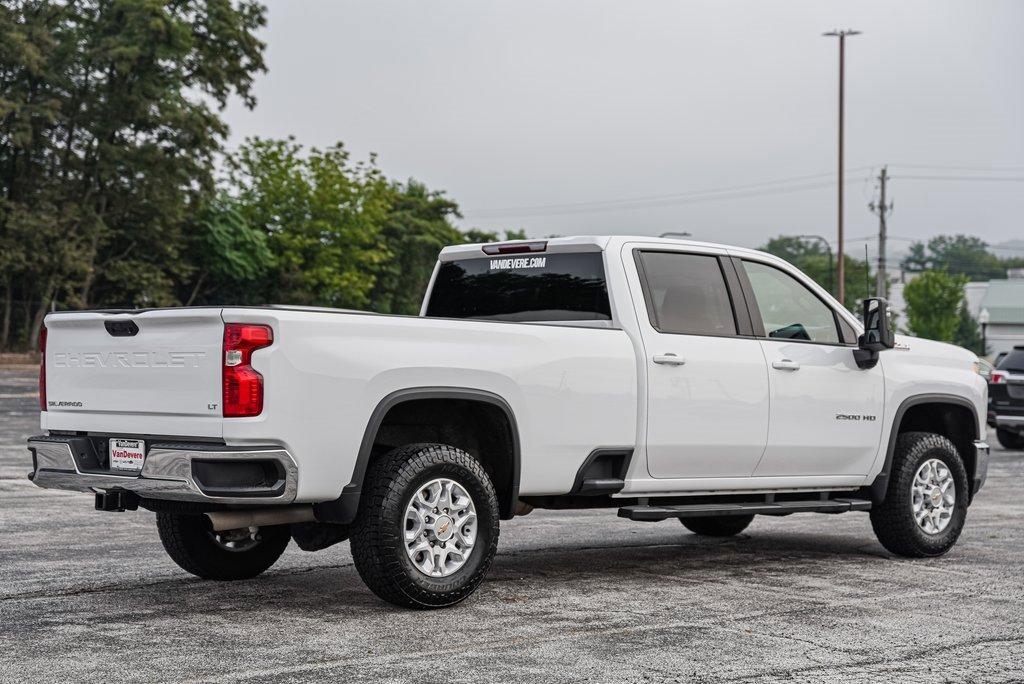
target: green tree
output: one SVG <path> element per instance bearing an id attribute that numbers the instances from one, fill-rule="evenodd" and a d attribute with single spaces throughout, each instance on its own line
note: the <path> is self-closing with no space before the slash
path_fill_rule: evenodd
<path id="1" fill-rule="evenodd" d="M 759 249 L 779 257 L 791 263 L 824 288 L 836 295 L 835 278 L 835 261 L 830 262 L 828 253 L 820 242 L 792 236 L 779 236 L 771 239 Z M 874 294 L 868 281 L 866 262 L 853 258 L 847 254 L 844 257 L 845 305 L 852 311 L 859 312 L 861 300 Z"/>
<path id="2" fill-rule="evenodd" d="M 381 238 L 387 251 L 392 256 L 380 266 L 370 298 L 370 305 L 374 310 L 386 313 L 411 314 L 417 313 L 440 249 L 447 245 L 465 241 L 465 236 L 450 223 L 451 217 L 459 217 L 458 208 L 455 202 L 445 197 L 443 193 L 429 191 L 424 184 L 411 180 L 406 183 L 390 183 L 390 201 L 386 217 L 381 227 Z"/>
<path id="3" fill-rule="evenodd" d="M 264 8 L 253 0 L 82 0 L 78 2 L 22 0 L 0 4 L 0 249 L 5 339 L 33 344 L 42 318 L 52 302 L 71 307 L 140 305 L 176 303 L 175 290 L 194 270 L 184 259 L 185 229 L 214 187 L 211 168 L 228 130 L 218 114 L 233 94 L 252 107 L 252 76 L 263 69 L 262 44 L 254 34 L 264 23 Z"/>
<path id="4" fill-rule="evenodd" d="M 246 294 L 259 287 L 259 281 L 272 271 L 276 261 L 268 245 L 267 233 L 249 226 L 235 201 L 228 197 L 221 195 L 206 204 L 199 212 L 195 222 L 189 229 L 185 259 L 193 270 L 191 280 L 183 282 L 179 298 L 185 305 L 200 304 L 245 304 L 254 303 Z"/>
<path id="5" fill-rule="evenodd" d="M 906 285 L 903 292 L 906 303 L 907 322 L 909 331 L 916 336 L 940 341 L 953 342 L 961 320 L 961 313 L 964 297 L 963 288 L 967 281 L 966 276 L 954 275 L 941 271 L 927 271 L 918 275 Z"/>
<path id="6" fill-rule="evenodd" d="M 526 239 L 525 231 L 520 229 L 514 229 L 504 230 L 504 238 L 496 231 L 490 231 L 476 228 L 472 228 L 464 232 L 460 241 L 462 243 L 486 243 L 515 240 L 522 240 Z"/>
<path id="7" fill-rule="evenodd" d="M 984 345 L 978 321 L 970 313 L 967 307 L 966 298 L 960 304 L 958 315 L 957 327 L 953 337 L 953 343 L 974 352 L 980 356 L 984 356 L 987 352 Z"/>
<path id="8" fill-rule="evenodd" d="M 912 271 L 939 270 L 964 276 L 971 280 L 987 280 L 1005 277 L 1005 270 L 1009 266 L 988 250 L 988 244 L 976 237 L 960 234 L 955 236 L 941 235 L 929 239 L 927 243 L 915 242 L 910 246 L 908 255 L 903 261 L 904 269 Z"/>
<path id="9" fill-rule="evenodd" d="M 353 162 L 340 142 L 325 149 L 307 149 L 290 138 L 286 140 L 249 139 L 229 161 L 230 190 L 246 223 L 266 234 L 276 268 L 254 294 L 266 302 L 358 308 L 369 308 L 377 274 L 392 255 L 381 233 L 393 199 L 393 192 L 371 158 L 368 162 Z"/>

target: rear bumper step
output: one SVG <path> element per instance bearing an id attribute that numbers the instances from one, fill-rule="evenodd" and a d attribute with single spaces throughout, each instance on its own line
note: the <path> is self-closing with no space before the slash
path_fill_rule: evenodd
<path id="1" fill-rule="evenodd" d="M 797 501 L 687 504 L 658 506 L 654 505 L 633 505 L 620 508 L 618 512 L 619 517 L 640 521 L 657 521 L 673 518 L 682 518 L 739 515 L 782 515 L 799 512 L 839 513 L 850 511 L 866 511 L 871 509 L 871 501 L 859 499 L 813 499 L 815 500 Z"/>
<path id="2" fill-rule="evenodd" d="M 29 476 L 33 483 L 43 488 L 90 492 L 127 491 L 147 499 L 217 503 L 231 503 L 288 504 L 293 502 L 297 494 L 298 468 L 288 451 L 274 446 L 228 447 L 219 445 L 155 443 L 149 448 L 140 474 L 126 474 L 81 466 L 72 451 L 76 438 L 40 436 L 29 439 L 28 448 L 33 454 L 33 471 Z M 271 473 L 266 482 L 259 482 L 264 473 Z"/>

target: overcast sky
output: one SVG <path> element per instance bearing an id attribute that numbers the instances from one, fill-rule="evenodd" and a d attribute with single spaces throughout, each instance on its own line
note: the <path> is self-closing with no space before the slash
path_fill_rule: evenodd
<path id="1" fill-rule="evenodd" d="M 907 176 L 1024 177 L 1024 1 L 894 2 L 569 1 L 277 0 L 268 3 L 267 72 L 256 81 L 257 109 L 229 107 L 233 146 L 246 136 L 282 137 L 292 133 L 302 143 L 321 147 L 340 140 L 359 158 L 375 151 L 388 177 L 417 179 L 457 200 L 465 215 L 462 227 L 524 228 L 530 236 L 688 231 L 697 238 L 753 247 L 780 233 L 835 235 L 837 44 L 820 33 L 847 26 L 865 32 L 847 42 L 847 236 L 860 239 L 877 233 L 877 219 L 865 208 L 876 190 L 867 178 L 888 162 L 895 208 L 889 233 L 910 239 L 960 231 L 978 235 L 993 243 L 1024 238 L 1024 182 L 912 179 Z M 862 254 L 864 241 L 853 241 L 848 250 Z M 705 191 L 742 187 L 735 191 L 707 195 Z"/>

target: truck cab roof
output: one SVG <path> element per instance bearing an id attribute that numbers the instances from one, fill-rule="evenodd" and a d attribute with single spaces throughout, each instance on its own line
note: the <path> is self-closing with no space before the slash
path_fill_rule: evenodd
<path id="1" fill-rule="evenodd" d="M 492 243 L 472 243 L 448 246 L 442 249 L 438 259 L 445 261 L 477 257 L 492 256 L 484 252 L 484 247 L 497 247 L 508 248 L 520 245 L 525 246 L 534 243 L 545 243 L 544 252 L 598 251 L 612 249 L 627 242 L 640 242 L 658 244 L 675 247 L 685 247 L 726 249 L 734 253 L 743 253 L 756 254 L 776 259 L 773 255 L 756 250 L 725 244 L 683 239 L 652 237 L 641 235 L 583 235 L 573 236 L 504 241 Z"/>

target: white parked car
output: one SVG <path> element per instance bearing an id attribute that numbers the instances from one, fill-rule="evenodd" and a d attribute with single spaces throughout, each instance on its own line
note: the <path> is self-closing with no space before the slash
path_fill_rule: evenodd
<path id="1" fill-rule="evenodd" d="M 41 387 L 43 435 L 29 439 L 34 482 L 42 487 L 94 492 L 98 510 L 156 510 L 160 536 L 170 556 L 184 569 L 206 579 L 252 578 L 273 565 L 291 539 L 310 551 L 350 538 L 357 570 L 372 590 L 385 600 L 413 608 L 457 603 L 478 587 L 498 546 L 499 522 L 537 508 L 613 508 L 631 520 L 678 519 L 697 535 L 737 535 L 758 515 L 868 510 L 875 533 L 888 551 L 908 557 L 942 555 L 958 540 L 969 506 L 987 476 L 986 381 L 973 370 L 974 354 L 944 343 L 892 336 L 883 300 L 866 300 L 867 329 L 825 291 L 789 264 L 766 253 L 712 244 L 636 237 L 576 237 L 450 247 L 442 250 L 419 317 L 300 307 L 218 307 L 53 313 L 47 317 Z"/>

